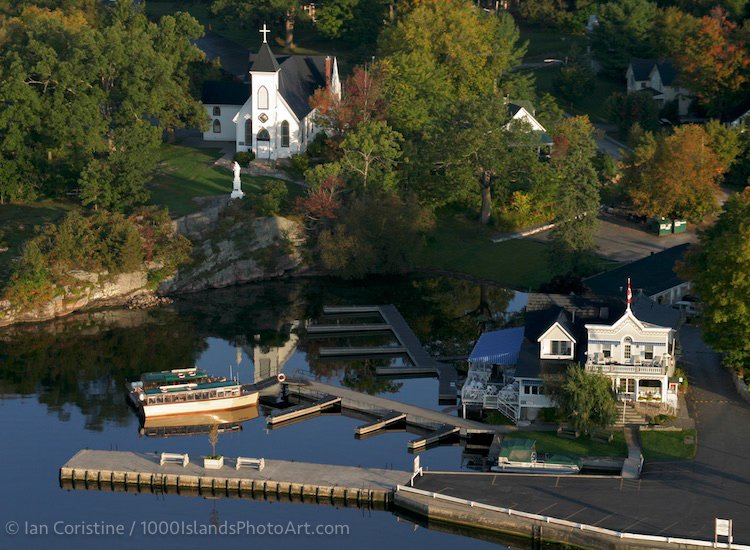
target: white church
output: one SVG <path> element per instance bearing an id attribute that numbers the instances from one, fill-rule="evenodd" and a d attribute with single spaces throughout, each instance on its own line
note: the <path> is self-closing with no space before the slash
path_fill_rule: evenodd
<path id="1" fill-rule="evenodd" d="M 329 88 L 337 97 L 341 98 L 341 86 L 336 58 L 329 56 L 274 55 L 266 41 L 269 31 L 265 24 L 261 31 L 263 42 L 257 54 L 251 55 L 248 82 L 216 81 L 207 81 L 203 87 L 202 102 L 211 120 L 209 128 L 202 136 L 208 141 L 234 141 L 237 152 L 251 151 L 260 159 L 283 159 L 304 151 L 320 129 L 315 123 L 315 112 L 310 105 L 310 99 L 318 88 Z"/>

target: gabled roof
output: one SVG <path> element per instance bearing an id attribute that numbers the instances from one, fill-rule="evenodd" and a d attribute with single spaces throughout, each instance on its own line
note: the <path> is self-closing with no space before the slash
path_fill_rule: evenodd
<path id="1" fill-rule="evenodd" d="M 279 68 L 279 92 L 297 117 L 301 120 L 312 111 L 309 102 L 315 90 L 326 86 L 325 65 L 326 56 L 312 56 L 284 55 L 274 56 L 270 52 L 270 48 L 265 48 L 273 59 L 274 64 Z M 259 53 L 250 56 L 250 71 L 275 72 L 258 69 L 256 67 L 269 67 L 270 61 L 261 59 L 264 47 Z M 332 68 L 335 59 L 331 57 Z"/>
<path id="2" fill-rule="evenodd" d="M 572 339 L 573 343 L 577 343 L 577 338 L 575 335 L 575 330 L 568 317 L 565 311 L 561 309 L 553 322 L 537 339 L 539 342 L 554 326 L 558 326 Z"/>
<path id="3" fill-rule="evenodd" d="M 735 104 L 721 115 L 721 121 L 727 123 L 732 123 L 736 121 L 749 113 L 750 113 L 750 97 L 745 99 L 745 100 Z"/>
<path id="4" fill-rule="evenodd" d="M 250 69 L 250 71 L 257 72 L 275 73 L 280 69 L 279 65 L 268 44 L 263 42 L 257 54 L 253 57 Z"/>
<path id="5" fill-rule="evenodd" d="M 683 258 L 690 244 L 685 243 L 659 252 L 609 271 L 584 279 L 585 285 L 589 287 L 594 294 L 602 296 L 624 297 L 627 285 L 627 280 L 629 277 L 634 291 L 641 290 L 648 296 L 653 296 L 686 282 L 683 278 L 674 271 L 676 263 Z"/>
<path id="6" fill-rule="evenodd" d="M 648 59 L 632 58 L 629 63 L 633 70 L 633 76 L 636 81 L 642 81 L 649 80 L 651 72 L 655 66 L 659 71 L 662 83 L 667 86 L 671 86 L 678 74 L 671 60 L 667 59 Z"/>
<path id="7" fill-rule="evenodd" d="M 244 83 L 233 81 L 205 81 L 203 87 L 201 100 L 203 104 L 228 105 L 244 105 L 250 95 L 248 85 Z"/>

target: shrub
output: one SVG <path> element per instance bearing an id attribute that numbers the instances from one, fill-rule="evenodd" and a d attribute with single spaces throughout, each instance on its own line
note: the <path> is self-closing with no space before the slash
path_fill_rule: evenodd
<path id="1" fill-rule="evenodd" d="M 255 208 L 257 213 L 262 216 L 271 216 L 279 213 L 282 205 L 288 195 L 288 190 L 284 182 L 277 180 L 273 180 L 264 183 L 260 194 L 256 201 Z"/>
<path id="2" fill-rule="evenodd" d="M 308 155 L 304 153 L 300 154 L 296 154 L 292 155 L 290 159 L 291 167 L 292 172 L 299 177 L 303 177 L 308 168 L 310 163 Z"/>
<path id="3" fill-rule="evenodd" d="M 236 152 L 234 156 L 234 161 L 238 162 L 242 166 L 246 166 L 255 159 L 255 155 L 251 150 L 246 152 Z"/>
<path id="4" fill-rule="evenodd" d="M 138 209 L 130 217 L 101 211 L 88 216 L 73 212 L 57 225 L 51 225 L 44 229 L 40 235 L 27 243 L 23 255 L 15 265 L 11 279 L 5 290 L 5 297 L 15 305 L 29 307 L 48 301 L 54 295 L 56 287 L 79 287 L 86 284 L 71 276 L 71 270 L 116 274 L 145 269 L 144 261 L 153 262 L 150 269 L 160 273 L 149 273 L 149 279 L 162 279 L 172 273 L 176 266 L 189 258 L 190 243 L 185 237 L 175 234 L 167 212 L 152 207 Z"/>

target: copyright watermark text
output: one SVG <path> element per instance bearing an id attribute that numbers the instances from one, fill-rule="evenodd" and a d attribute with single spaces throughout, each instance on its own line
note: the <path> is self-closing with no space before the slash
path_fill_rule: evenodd
<path id="1" fill-rule="evenodd" d="M 113 523 L 94 521 L 57 521 L 49 523 L 37 523 L 26 521 L 8 521 L 5 525 L 5 534 L 12 536 L 18 535 L 29 536 L 117 536 L 121 537 L 144 536 L 322 536 L 345 536 L 350 534 L 349 524 L 319 524 L 287 522 L 271 523 L 259 523 L 243 520 L 212 523 L 202 523 L 195 521 L 133 521 L 129 523 Z"/>

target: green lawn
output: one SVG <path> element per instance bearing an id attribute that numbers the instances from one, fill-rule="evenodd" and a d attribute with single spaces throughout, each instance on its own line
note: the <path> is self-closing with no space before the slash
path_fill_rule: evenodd
<path id="1" fill-rule="evenodd" d="M 25 204 L 8 204 L 0 206 L 0 229 L 3 233 L 2 242 L 2 247 L 8 247 L 7 251 L 0 253 L 0 282 L 6 281 L 10 273 L 12 258 L 17 257 L 21 253 L 24 242 L 33 237 L 40 228 L 46 224 L 57 222 L 70 211 L 79 207 L 75 203 L 65 200 L 48 200 Z"/>
<path id="2" fill-rule="evenodd" d="M 613 442 L 609 443 L 594 441 L 587 437 L 582 437 L 575 439 L 560 438 L 555 432 L 546 431 L 542 432 L 519 431 L 504 436 L 513 439 L 531 439 L 536 440 L 536 452 L 541 452 L 579 456 L 627 457 L 627 448 L 622 431 L 614 432 Z"/>
<path id="3" fill-rule="evenodd" d="M 161 149 L 161 158 L 155 175 L 148 187 L 151 193 L 151 203 L 161 206 L 166 206 L 173 216 L 180 216 L 197 211 L 200 206 L 192 199 L 200 197 L 230 194 L 232 187 L 232 175 L 230 171 L 212 165 L 221 155 L 221 149 L 188 147 L 177 144 L 162 144 Z M 242 175 L 242 189 L 251 198 L 253 194 L 259 192 L 263 183 L 274 179 L 266 177 L 253 177 Z M 301 188 L 294 184 L 287 184 L 291 196 L 301 194 Z"/>
<path id="4" fill-rule="evenodd" d="M 649 430 L 641 430 L 640 435 L 642 450 L 645 459 L 656 460 L 670 460 L 691 459 L 694 457 L 697 447 L 696 430 L 663 431 Z M 685 437 L 692 437 L 692 443 L 685 444 Z"/>
<path id="5" fill-rule="evenodd" d="M 461 215 L 438 213 L 436 230 L 431 237 L 419 263 L 420 267 L 438 269 L 463 273 L 480 278 L 493 280 L 510 287 L 523 290 L 533 289 L 552 278 L 549 271 L 547 253 L 548 245 L 528 239 L 517 239 L 495 244 L 490 241 L 490 237 L 497 233 L 496 229 L 483 226 L 476 220 L 470 220 Z"/>

